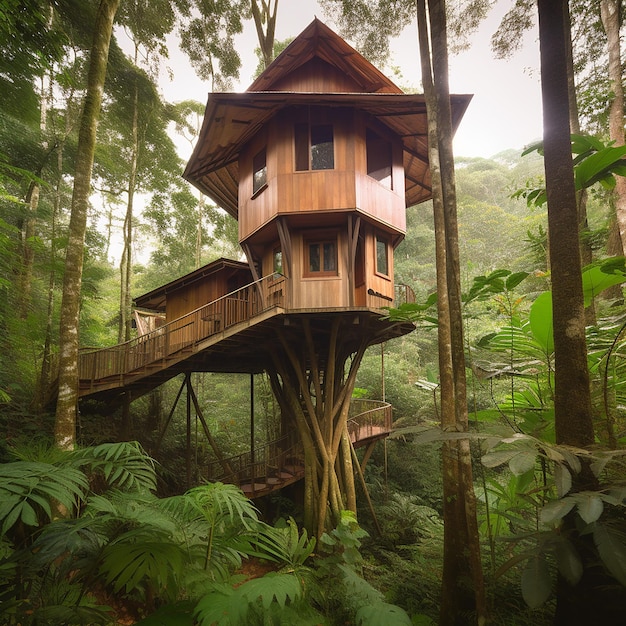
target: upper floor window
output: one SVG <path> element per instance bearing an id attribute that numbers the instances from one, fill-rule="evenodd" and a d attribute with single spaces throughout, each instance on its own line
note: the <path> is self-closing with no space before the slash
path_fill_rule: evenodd
<path id="1" fill-rule="evenodd" d="M 367 129 L 366 136 L 367 170 L 367 174 L 381 183 L 390 189 L 392 188 L 392 152 L 391 143 L 370 129 Z"/>
<path id="2" fill-rule="evenodd" d="M 283 263 L 282 252 L 280 248 L 274 249 L 273 260 L 273 272 L 276 274 L 283 274 Z"/>
<path id="3" fill-rule="evenodd" d="M 376 272 L 385 276 L 389 276 L 389 267 L 388 244 L 387 240 L 377 234 L 376 239 Z"/>
<path id="4" fill-rule="evenodd" d="M 305 243 L 305 254 L 307 255 L 305 261 L 305 275 L 313 276 L 330 275 L 337 275 L 338 271 L 337 250 L 337 246 L 336 239 L 318 239 L 314 240 L 307 240 Z"/>
<path id="5" fill-rule="evenodd" d="M 295 167 L 296 171 L 318 170 L 330 169 L 334 169 L 334 147 L 333 126 L 330 124 L 319 124 L 297 123 L 295 126 Z"/>
<path id="6" fill-rule="evenodd" d="M 253 194 L 255 194 L 261 190 L 267 183 L 267 171 L 266 150 L 265 148 L 255 155 L 253 159 Z"/>

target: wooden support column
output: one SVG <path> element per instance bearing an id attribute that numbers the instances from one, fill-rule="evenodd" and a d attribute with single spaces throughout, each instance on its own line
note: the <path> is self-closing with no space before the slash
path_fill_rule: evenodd
<path id="1" fill-rule="evenodd" d="M 190 373 L 185 373 L 185 382 L 187 389 L 186 418 L 186 481 L 187 489 L 191 488 L 191 384 Z"/>

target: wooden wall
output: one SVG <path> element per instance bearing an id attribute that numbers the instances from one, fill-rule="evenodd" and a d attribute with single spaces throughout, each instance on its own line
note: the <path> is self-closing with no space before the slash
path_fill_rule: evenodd
<path id="1" fill-rule="evenodd" d="M 361 227 L 361 238 L 364 246 L 358 251 L 362 256 L 363 269 L 362 273 L 363 281 L 356 284 L 354 278 L 349 276 L 349 268 L 352 262 L 349 258 L 348 230 L 347 221 L 334 229 L 300 229 L 290 228 L 292 264 L 286 273 L 291 277 L 281 288 L 286 290 L 286 306 L 290 309 L 349 308 L 356 306 L 366 306 L 374 308 L 380 308 L 391 305 L 394 297 L 393 266 L 393 250 L 389 233 L 384 233 L 368 223 L 363 223 Z M 338 254 L 338 270 L 336 276 L 322 276 L 316 277 L 307 275 L 307 241 L 316 238 L 337 238 Z M 376 273 L 376 233 L 388 237 L 388 276 Z M 276 240 L 266 246 L 262 259 L 262 270 L 264 277 L 273 274 L 273 258 L 274 250 L 280 247 L 280 242 Z M 283 262 L 286 263 L 286 257 L 283 253 Z"/>
<path id="2" fill-rule="evenodd" d="M 336 211 L 359 210 L 401 233 L 406 231 L 404 174 L 400 139 L 390 137 L 393 149 L 393 189 L 388 188 L 367 175 L 365 135 L 369 119 L 362 113 L 347 109 L 329 109 L 325 111 L 314 110 L 316 122 L 334 124 L 335 167 L 331 170 L 295 171 L 294 140 L 293 128 L 295 123 L 307 119 L 308 109 L 295 107 L 279 113 L 255 139 L 240 154 L 239 211 L 239 240 L 244 241 L 278 215 L 332 210 Z M 253 198 L 252 175 L 252 159 L 265 145 L 267 152 L 267 187 Z M 375 131 L 385 133 L 380 124 Z"/>

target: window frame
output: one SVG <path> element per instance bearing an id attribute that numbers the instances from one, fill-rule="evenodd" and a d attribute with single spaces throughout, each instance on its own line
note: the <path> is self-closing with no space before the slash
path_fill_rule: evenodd
<path id="1" fill-rule="evenodd" d="M 375 245 L 374 249 L 375 257 L 375 274 L 386 278 L 390 278 L 390 256 L 389 251 L 390 243 L 388 237 L 379 233 L 375 234 Z M 384 271 L 380 268 L 379 263 L 380 258 L 379 253 L 379 244 L 383 244 L 384 248 L 384 262 L 385 266 Z"/>
<path id="2" fill-rule="evenodd" d="M 303 277 L 307 278 L 334 277 L 339 277 L 339 271 L 338 238 L 337 233 L 313 233 L 305 235 L 303 239 Z M 318 246 L 319 254 L 319 270 L 312 270 L 310 261 L 311 259 L 311 246 Z M 324 269 L 327 258 L 326 245 L 332 245 L 332 252 L 334 269 L 328 270 Z"/>
<path id="3" fill-rule="evenodd" d="M 322 123 L 300 122 L 294 123 L 294 172 L 326 171 L 335 169 L 335 137 L 334 124 L 327 122 Z M 316 156 L 314 155 L 316 146 L 330 144 L 331 152 L 329 150 L 330 163 L 330 167 L 314 167 Z M 317 132 L 323 134 L 329 132 L 330 137 L 330 141 L 323 141 L 313 144 L 313 138 Z"/>
<path id="4" fill-rule="evenodd" d="M 252 175 L 253 189 L 252 198 L 258 196 L 268 186 L 267 177 L 267 151 L 266 147 L 264 147 L 254 155 L 252 161 Z M 257 173 L 259 173 L 262 172 L 261 182 L 257 183 Z"/>

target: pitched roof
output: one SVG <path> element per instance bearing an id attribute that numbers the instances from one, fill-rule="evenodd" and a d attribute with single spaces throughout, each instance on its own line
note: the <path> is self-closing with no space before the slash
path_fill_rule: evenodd
<path id="1" fill-rule="evenodd" d="M 223 272 L 250 274 L 250 269 L 247 263 L 225 258 L 222 257 L 187 274 L 171 281 L 133 299 L 134 305 L 136 307 L 157 311 L 165 311 L 167 299 L 168 295 L 177 290 L 199 281 L 203 281 L 208 276 L 214 275 Z"/>
<path id="2" fill-rule="evenodd" d="M 243 146 L 275 115 L 284 107 L 300 105 L 344 106 L 360 109 L 372 115 L 388 126 L 394 134 L 402 138 L 407 207 L 431 198 L 430 175 L 427 152 L 427 123 L 424 95 L 406 94 L 340 37 L 316 18 L 270 65 L 252 84 L 245 93 L 214 93 L 209 96 L 202 128 L 196 146 L 183 175 L 189 181 L 234 217 L 238 217 L 238 155 Z M 338 70 L 355 86 L 355 90 L 327 93 L 272 90 L 286 83 L 290 84 L 289 77 L 317 57 Z M 454 130 L 458 125 L 472 97 L 468 95 L 452 95 L 451 100 Z"/>

